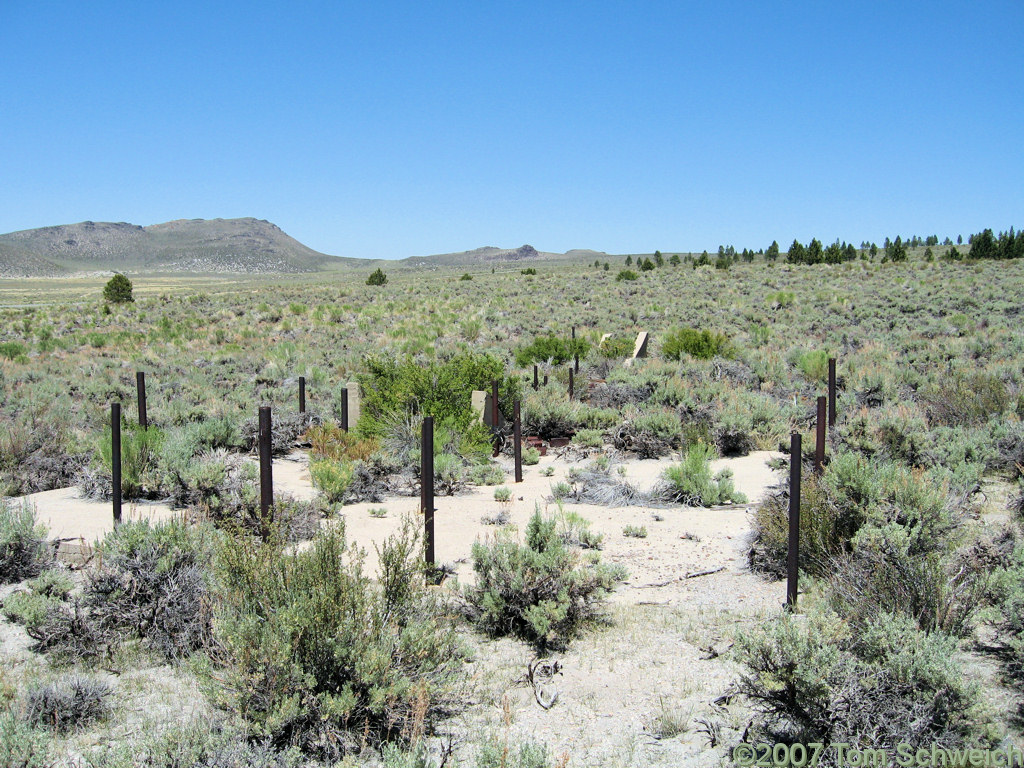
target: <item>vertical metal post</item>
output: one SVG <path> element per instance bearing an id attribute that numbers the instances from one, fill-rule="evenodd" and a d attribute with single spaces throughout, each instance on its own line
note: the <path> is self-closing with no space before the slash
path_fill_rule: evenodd
<path id="1" fill-rule="evenodd" d="M 575 372 L 579 372 L 579 357 L 578 352 L 574 350 L 574 368 Z M 576 339 L 576 327 L 572 325 L 572 339 L 574 343 Z M 575 349 L 575 342 L 573 346 Z"/>
<path id="2" fill-rule="evenodd" d="M 349 393 L 348 388 L 343 388 L 341 391 L 341 429 L 346 432 L 349 431 Z"/>
<path id="3" fill-rule="evenodd" d="M 492 397 L 491 420 L 491 427 L 496 431 L 499 427 L 499 405 L 498 401 L 499 393 L 499 384 L 498 380 L 492 380 Z"/>
<path id="4" fill-rule="evenodd" d="M 521 420 L 520 403 L 517 399 L 514 403 L 513 439 L 514 441 L 514 464 L 515 482 L 519 483 L 523 481 L 522 464 L 522 439 Z"/>
<path id="5" fill-rule="evenodd" d="M 828 361 L 828 426 L 830 430 L 835 426 L 836 420 L 836 359 L 831 357 Z"/>
<path id="6" fill-rule="evenodd" d="M 816 437 L 814 467 L 814 471 L 815 475 L 820 475 L 823 471 L 825 452 L 826 420 L 826 396 L 818 396 L 817 401 L 816 430 Z"/>
<path id="7" fill-rule="evenodd" d="M 434 510 L 434 456 L 433 433 L 433 417 L 428 416 L 423 419 L 421 430 L 421 508 L 424 517 L 424 527 L 425 560 L 428 567 L 433 567 L 435 563 Z"/>
<path id="8" fill-rule="evenodd" d="M 543 385 L 546 387 L 548 384 L 548 376 L 546 373 L 543 378 Z"/>
<path id="9" fill-rule="evenodd" d="M 787 567 L 787 592 L 786 605 L 790 608 L 794 607 L 797 601 L 799 561 L 799 526 L 800 504 L 801 468 L 801 435 L 795 431 L 791 436 L 790 463 L 790 477 L 789 490 L 790 494 L 789 513 L 789 533 Z"/>
<path id="10" fill-rule="evenodd" d="M 299 376 L 299 413 L 303 415 L 306 411 L 306 381 L 304 376 Z"/>
<path id="11" fill-rule="evenodd" d="M 145 373 L 141 371 L 136 372 L 137 389 L 138 411 L 138 417 L 140 426 L 144 429 L 148 429 L 147 404 L 146 398 Z"/>
<path id="12" fill-rule="evenodd" d="M 260 473 L 260 504 L 261 512 L 266 515 L 273 504 L 272 455 L 272 426 L 271 407 L 262 405 L 259 409 L 259 423 L 258 442 Z"/>
<path id="13" fill-rule="evenodd" d="M 534 364 L 533 369 L 533 387 L 536 392 L 539 386 L 538 365 Z"/>
<path id="14" fill-rule="evenodd" d="M 122 518 L 122 459 L 121 436 L 121 403 L 111 403 L 111 442 L 112 472 L 112 497 L 113 523 L 115 527 L 121 524 Z"/>
<path id="15" fill-rule="evenodd" d="M 574 397 L 574 371 L 570 366 L 569 371 L 569 385 L 568 392 L 569 400 L 572 400 Z"/>

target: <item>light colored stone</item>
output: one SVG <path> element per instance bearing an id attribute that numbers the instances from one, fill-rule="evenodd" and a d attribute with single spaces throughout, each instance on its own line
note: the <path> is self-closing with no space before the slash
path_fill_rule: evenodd
<path id="1" fill-rule="evenodd" d="M 485 425 L 487 422 L 488 405 L 489 397 L 485 391 L 474 390 L 471 395 L 471 408 L 475 418 Z"/>
<path id="2" fill-rule="evenodd" d="M 638 358 L 646 358 L 649 335 L 647 331 L 641 331 L 637 336 L 632 357 L 635 359 Z"/>
<path id="3" fill-rule="evenodd" d="M 348 411 L 349 427 L 353 431 L 358 424 L 361 413 L 361 401 L 360 388 L 358 382 L 352 381 L 347 384 L 348 394 Z"/>

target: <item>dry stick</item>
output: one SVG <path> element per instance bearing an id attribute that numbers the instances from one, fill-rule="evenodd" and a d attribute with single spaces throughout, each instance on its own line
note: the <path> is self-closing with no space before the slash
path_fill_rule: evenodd
<path id="1" fill-rule="evenodd" d="M 111 448 L 112 470 L 112 499 L 113 523 L 115 528 L 121 524 L 122 518 L 122 483 L 121 418 L 121 403 L 111 403 Z"/>
<path id="2" fill-rule="evenodd" d="M 138 417 L 140 426 L 144 429 L 148 429 L 147 404 L 146 398 L 145 373 L 141 371 L 136 372 L 137 389 L 138 411 Z"/>
<path id="3" fill-rule="evenodd" d="M 814 475 L 822 475 L 825 453 L 826 423 L 826 396 L 818 396 L 817 401 L 816 430 L 816 437 L 814 467 Z"/>
<path id="4" fill-rule="evenodd" d="M 830 430 L 835 426 L 836 420 L 836 359 L 831 357 L 828 361 L 828 425 Z"/>
<path id="5" fill-rule="evenodd" d="M 522 437 L 521 420 L 520 403 L 517 399 L 514 403 L 514 422 L 513 426 L 514 456 L 515 482 L 519 483 L 523 481 L 522 462 Z"/>
<path id="6" fill-rule="evenodd" d="M 433 417 L 428 416 L 423 419 L 421 430 L 421 509 L 424 516 L 424 527 L 425 559 L 428 569 L 433 569 L 435 562 L 434 510 L 434 456 L 433 433 Z M 430 576 L 429 572 L 427 578 L 429 584 Z"/>
<path id="7" fill-rule="evenodd" d="M 272 458 L 272 424 L 271 407 L 262 405 L 259 409 L 259 420 L 258 443 L 260 474 L 260 505 L 261 513 L 265 516 L 269 511 L 273 503 Z"/>
<path id="8" fill-rule="evenodd" d="M 684 578 L 686 579 L 690 579 L 713 574 L 721 571 L 725 570 L 725 566 L 721 566 L 715 568 L 691 573 L 687 573 Z"/>
<path id="9" fill-rule="evenodd" d="M 790 494 L 789 515 L 789 534 L 787 564 L 787 593 L 786 604 L 789 609 L 796 606 L 798 588 L 800 493 L 801 477 L 801 435 L 794 431 L 791 435 L 790 464 L 790 477 L 789 490 Z"/>

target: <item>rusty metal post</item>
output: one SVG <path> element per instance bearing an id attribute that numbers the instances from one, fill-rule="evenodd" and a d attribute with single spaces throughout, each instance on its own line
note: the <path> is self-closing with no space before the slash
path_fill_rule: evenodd
<path id="1" fill-rule="evenodd" d="M 579 358 L 578 351 L 575 350 L 576 332 L 576 327 L 572 325 L 572 338 L 574 350 L 574 368 L 575 372 L 579 373 Z"/>
<path id="2" fill-rule="evenodd" d="M 491 428 L 497 431 L 499 427 L 499 405 L 498 401 L 499 395 L 499 384 L 498 380 L 492 380 L 492 394 L 491 423 Z"/>
<path id="3" fill-rule="evenodd" d="M 113 523 L 115 527 L 120 526 L 122 519 L 122 458 L 121 435 L 121 403 L 111 403 L 111 438 L 112 480 L 112 497 Z"/>
<path id="4" fill-rule="evenodd" d="M 260 509 L 265 516 L 273 504 L 272 455 L 272 426 L 271 407 L 262 405 L 259 409 L 259 421 L 258 444 L 260 472 Z"/>
<path id="5" fill-rule="evenodd" d="M 428 416 L 423 419 L 421 430 L 421 508 L 424 518 L 424 527 L 425 560 L 428 567 L 432 568 L 435 563 L 434 506 L 434 455 L 433 432 L 433 417 Z"/>
<path id="6" fill-rule="evenodd" d="M 825 452 L 826 422 L 826 396 L 818 396 L 817 401 L 816 430 L 816 437 L 814 467 L 814 475 L 821 475 L 823 471 Z"/>
<path id="7" fill-rule="evenodd" d="M 137 389 L 138 411 L 138 417 L 140 426 L 144 429 L 148 429 L 147 404 L 146 398 L 145 373 L 141 371 L 136 372 Z"/>
<path id="8" fill-rule="evenodd" d="M 790 477 L 789 490 L 790 494 L 789 511 L 789 527 L 787 569 L 787 591 L 786 604 L 788 608 L 792 608 L 796 605 L 798 589 L 800 492 L 801 480 L 801 435 L 794 431 L 791 435 L 790 464 Z"/>
<path id="9" fill-rule="evenodd" d="M 520 403 L 517 399 L 514 403 L 513 439 L 514 441 L 514 464 L 515 482 L 519 483 L 523 481 L 522 462 L 522 439 L 521 420 Z"/>
<path id="10" fill-rule="evenodd" d="M 569 385 L 568 390 L 569 400 L 572 400 L 574 397 L 574 371 L 570 366 L 569 371 Z"/>
<path id="11" fill-rule="evenodd" d="M 349 431 L 349 393 L 348 388 L 343 388 L 341 391 L 341 429 L 346 432 Z"/>
<path id="12" fill-rule="evenodd" d="M 831 432 L 836 422 L 836 359 L 831 357 L 828 361 L 828 426 Z"/>
<path id="13" fill-rule="evenodd" d="M 543 385 L 546 387 L 548 384 L 548 376 L 546 373 L 543 378 Z"/>
<path id="14" fill-rule="evenodd" d="M 299 413 L 303 415 L 306 411 L 306 381 L 304 376 L 300 376 L 298 381 L 299 385 Z"/>
<path id="15" fill-rule="evenodd" d="M 534 363 L 533 370 L 533 387 L 536 392 L 539 386 L 538 370 L 538 366 Z"/>

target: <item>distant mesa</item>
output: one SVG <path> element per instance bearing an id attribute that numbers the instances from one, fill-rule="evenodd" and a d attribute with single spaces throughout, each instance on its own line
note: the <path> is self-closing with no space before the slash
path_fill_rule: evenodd
<path id="1" fill-rule="evenodd" d="M 145 227 L 124 222 L 85 222 L 15 232 L 0 236 L 0 277 L 52 276 L 83 271 L 112 270 L 133 272 L 148 271 L 267 274 L 316 272 L 337 258 L 315 251 L 290 237 L 274 224 L 255 218 L 177 220 Z"/>

